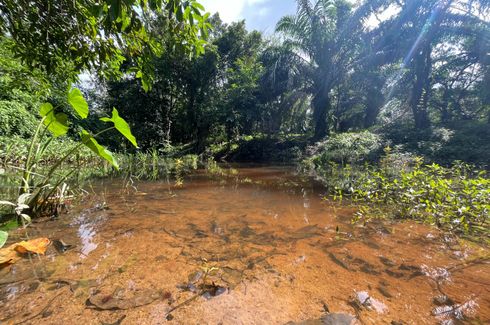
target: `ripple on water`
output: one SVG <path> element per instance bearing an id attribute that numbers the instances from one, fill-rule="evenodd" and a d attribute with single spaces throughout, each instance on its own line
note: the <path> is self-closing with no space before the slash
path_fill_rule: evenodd
<path id="1" fill-rule="evenodd" d="M 83 213 L 78 216 L 72 221 L 71 226 L 78 227 L 77 233 L 80 239 L 81 243 L 80 255 L 80 259 L 84 259 L 93 251 L 98 247 L 98 243 L 96 243 L 95 239 L 97 232 L 97 227 L 107 218 L 100 216 L 93 218 L 89 218 L 88 214 Z"/>

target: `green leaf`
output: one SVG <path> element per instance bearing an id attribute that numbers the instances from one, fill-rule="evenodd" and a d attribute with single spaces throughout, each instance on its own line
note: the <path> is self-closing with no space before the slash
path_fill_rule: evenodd
<path id="1" fill-rule="evenodd" d="M 100 145 L 94 137 L 85 130 L 82 130 L 81 135 L 81 139 L 83 144 L 91 150 L 100 157 L 104 159 L 110 163 L 117 169 L 120 169 L 116 160 L 113 156 L 111 152 L 104 147 Z"/>
<path id="2" fill-rule="evenodd" d="M 0 231 L 0 248 L 4 246 L 8 238 L 8 233 L 4 231 Z"/>
<path id="3" fill-rule="evenodd" d="M 69 103 L 80 117 L 84 119 L 88 117 L 89 111 L 88 105 L 86 101 L 83 96 L 82 92 L 77 88 L 74 88 L 69 92 L 68 97 L 68 101 Z"/>
<path id="4" fill-rule="evenodd" d="M 142 85 L 142 87 L 145 92 L 148 92 L 150 90 L 150 86 L 148 82 L 147 82 L 145 78 L 143 78 L 141 79 Z"/>
<path id="5" fill-rule="evenodd" d="M 8 232 L 6 231 L 17 229 L 19 226 L 18 222 L 16 217 L 12 219 L 1 225 L 0 226 L 0 231 L 3 231 Z"/>
<path id="6" fill-rule="evenodd" d="M 45 118 L 43 122 L 50 132 L 56 137 L 64 135 L 68 132 L 69 127 L 68 126 L 68 116 L 63 113 L 59 113 L 55 114 L 53 106 L 49 103 L 43 103 L 40 108 L 40 115 Z"/>
<path id="7" fill-rule="evenodd" d="M 51 113 L 54 110 L 52 104 L 48 103 L 44 103 L 40 106 L 40 110 L 39 112 L 42 117 L 44 117 Z"/>
<path id="8" fill-rule="evenodd" d="M 112 114 L 112 118 L 101 118 L 100 120 L 104 122 L 111 122 L 113 123 L 115 128 L 126 138 L 137 148 L 138 148 L 137 142 L 135 137 L 132 135 L 131 130 L 128 124 L 124 119 L 120 117 L 116 108 L 113 108 Z"/>
<path id="9" fill-rule="evenodd" d="M 204 11 L 205 9 L 203 5 L 197 2 L 194 2 L 192 5 L 193 8 L 199 9 Z"/>

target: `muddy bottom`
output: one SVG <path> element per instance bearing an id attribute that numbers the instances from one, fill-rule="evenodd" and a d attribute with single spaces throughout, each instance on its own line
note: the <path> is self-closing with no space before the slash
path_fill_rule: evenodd
<path id="1" fill-rule="evenodd" d="M 49 237 L 53 242 L 45 256 L 33 256 L 0 270 L 0 324 L 15 324 L 236 324 L 306 324 L 456 324 L 460 323 L 487 324 L 490 320 L 490 268 L 487 248 L 464 242 L 430 227 L 410 222 L 396 223 L 371 223 L 365 226 L 350 224 L 355 209 L 338 205 L 322 199 L 322 192 L 310 185 L 306 186 L 286 168 L 240 168 L 237 175 L 212 177 L 199 173 L 189 179 L 179 189 L 164 182 L 135 182 L 133 187 L 119 180 L 95 183 L 91 192 L 80 205 L 59 219 L 36 223 L 28 229 L 29 238 Z M 11 242 L 25 238 L 25 231 L 20 231 L 11 235 Z"/>

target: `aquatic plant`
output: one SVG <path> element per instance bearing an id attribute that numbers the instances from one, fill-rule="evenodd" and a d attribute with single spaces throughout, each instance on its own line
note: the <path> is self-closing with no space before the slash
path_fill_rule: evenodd
<path id="1" fill-rule="evenodd" d="M 417 157 L 408 159 L 401 163 L 393 157 L 392 149 L 386 148 L 384 156 L 378 165 L 369 164 L 359 165 L 346 165 L 342 167 L 331 161 L 326 164 L 315 164 L 311 165 L 316 175 L 326 186 L 333 199 L 339 201 L 346 199 L 358 205 L 359 209 L 353 221 L 366 222 L 373 218 L 385 216 L 401 219 L 414 219 L 462 234 L 489 238 L 490 234 L 489 214 L 490 210 L 490 182 L 485 171 L 478 171 L 471 165 L 457 161 L 449 168 L 434 164 L 424 164 L 422 159 Z"/>
<path id="2" fill-rule="evenodd" d="M 200 158 L 196 155 L 186 155 L 179 157 L 170 157 L 161 153 L 156 149 L 152 149 L 147 152 L 138 152 L 134 154 L 115 154 L 121 169 L 112 169 L 108 171 L 108 175 L 129 177 L 140 180 L 156 180 L 164 178 L 174 177 L 176 185 L 182 185 L 184 175 L 198 168 Z"/>

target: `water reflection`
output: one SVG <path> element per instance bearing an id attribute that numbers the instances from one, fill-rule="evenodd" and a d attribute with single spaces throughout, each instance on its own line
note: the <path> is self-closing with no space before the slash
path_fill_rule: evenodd
<path id="1" fill-rule="evenodd" d="M 101 224 L 107 218 L 100 216 L 95 218 L 87 213 L 82 213 L 75 218 L 71 224 L 71 226 L 78 226 L 77 232 L 80 239 L 80 245 L 81 243 L 79 259 L 84 259 L 88 257 L 88 255 L 98 247 L 98 243 L 96 243 L 95 238 L 97 234 L 96 230 L 99 224 Z"/>

